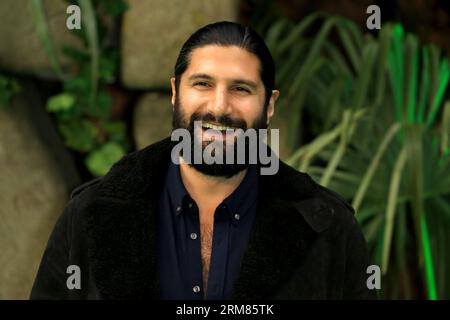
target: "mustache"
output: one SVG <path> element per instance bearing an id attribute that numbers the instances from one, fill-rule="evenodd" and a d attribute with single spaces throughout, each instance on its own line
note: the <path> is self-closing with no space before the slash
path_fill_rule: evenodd
<path id="1" fill-rule="evenodd" d="M 215 123 L 219 125 L 231 127 L 238 128 L 245 130 L 247 129 L 247 125 L 245 121 L 241 119 L 236 119 L 231 117 L 227 115 L 216 116 L 210 113 L 204 114 L 197 113 L 193 113 L 190 118 L 189 128 L 193 128 L 194 126 L 194 121 L 211 122 Z"/>

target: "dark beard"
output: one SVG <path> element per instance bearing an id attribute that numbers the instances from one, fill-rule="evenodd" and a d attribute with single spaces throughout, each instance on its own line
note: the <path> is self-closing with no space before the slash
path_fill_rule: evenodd
<path id="1" fill-rule="evenodd" d="M 191 138 L 191 155 L 194 155 L 194 143 L 197 138 L 194 134 L 194 121 L 211 122 L 219 123 L 224 126 L 228 126 L 241 129 L 245 131 L 247 128 L 245 121 L 238 119 L 233 119 L 226 115 L 218 117 L 216 117 L 210 113 L 203 115 L 194 112 L 187 123 L 180 104 L 178 95 L 177 95 L 174 107 L 174 111 L 172 123 L 173 130 L 181 128 L 186 129 L 189 131 Z M 211 142 L 207 141 L 202 141 L 202 159 L 201 163 L 194 163 L 194 161 L 190 161 L 189 165 L 196 169 L 198 171 L 206 175 L 217 177 L 222 177 L 229 178 L 248 168 L 250 164 L 250 145 L 247 137 L 245 140 L 245 159 L 244 163 L 237 163 L 238 152 L 236 139 L 228 148 L 233 148 L 234 160 L 232 164 L 225 163 L 221 164 L 216 163 L 208 164 L 203 161 L 203 153 L 205 149 Z M 262 114 L 255 120 L 251 128 L 256 130 L 258 139 L 259 139 L 259 134 L 258 129 L 267 129 L 267 124 L 266 105 L 263 109 Z M 226 159 L 227 149 L 227 143 L 224 143 L 223 154 L 223 158 Z M 251 152 L 258 152 L 254 150 Z"/>

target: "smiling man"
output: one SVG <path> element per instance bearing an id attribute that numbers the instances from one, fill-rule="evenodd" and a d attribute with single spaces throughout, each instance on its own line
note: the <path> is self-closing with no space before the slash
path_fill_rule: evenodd
<path id="1" fill-rule="evenodd" d="M 81 186 L 72 192 L 71 199 L 56 225 L 48 243 L 31 295 L 35 299 L 201 299 L 364 299 L 375 296 L 366 286 L 368 261 L 366 244 L 351 207 L 335 193 L 315 183 L 307 174 L 296 171 L 280 161 L 275 174 L 263 175 L 259 169 L 265 165 L 259 161 L 252 163 L 249 159 L 259 149 L 264 148 L 273 156 L 271 149 L 259 143 L 261 130 L 268 128 L 279 93 L 275 88 L 275 69 L 272 57 L 262 38 L 250 28 L 229 22 L 219 22 L 201 28 L 185 42 L 176 61 L 174 75 L 171 79 L 174 133 L 183 129 L 191 138 L 190 147 L 172 157 L 177 140 L 170 137 L 124 157 L 104 176 Z M 213 143 L 222 142 L 222 147 L 214 150 L 225 155 L 238 154 L 238 144 L 244 141 L 244 162 L 193 162 L 188 155 L 201 158 Z M 244 137 L 252 130 L 256 133 L 258 143 Z M 67 270 L 79 270 L 78 274 L 73 274 Z"/>

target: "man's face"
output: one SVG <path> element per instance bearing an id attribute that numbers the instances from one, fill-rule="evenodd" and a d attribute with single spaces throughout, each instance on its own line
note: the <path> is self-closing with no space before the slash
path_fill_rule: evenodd
<path id="1" fill-rule="evenodd" d="M 214 139 L 222 139 L 228 144 L 234 143 L 234 138 L 225 134 L 212 136 L 205 131 L 209 128 L 216 129 L 222 127 L 246 129 L 251 128 L 258 129 L 267 127 L 274 110 L 274 102 L 279 94 L 274 90 L 273 98 L 265 107 L 265 89 L 260 76 L 260 62 L 257 56 L 237 46 L 228 46 L 208 45 L 192 51 L 188 67 L 181 77 L 178 91 L 176 90 L 174 77 L 171 79 L 172 87 L 172 103 L 174 107 L 173 129 L 186 128 L 193 135 L 194 121 L 201 120 L 203 127 L 199 136 L 193 138 L 199 140 L 204 148 Z M 211 165 L 202 164 L 193 166 L 205 174 L 220 176 L 231 176 L 246 168 L 248 165 L 215 164 Z"/>

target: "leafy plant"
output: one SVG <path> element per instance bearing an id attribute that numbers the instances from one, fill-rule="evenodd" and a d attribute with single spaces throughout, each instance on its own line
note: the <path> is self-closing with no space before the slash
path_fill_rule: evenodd
<path id="1" fill-rule="evenodd" d="M 367 240 L 373 262 L 381 266 L 383 275 L 381 295 L 386 298 L 416 298 L 422 296 L 423 286 L 428 299 L 450 298 L 450 283 L 446 274 L 450 260 L 448 253 L 450 246 L 450 163 L 448 140 L 450 133 L 450 103 L 444 101 L 450 74 L 449 61 L 435 45 L 420 46 L 415 35 L 404 33 L 400 25 L 385 24 L 377 38 L 369 34 L 364 34 L 351 22 L 343 18 L 319 13 L 309 16 L 297 25 L 285 20 L 276 21 L 267 31 L 266 40 L 275 58 L 278 69 L 278 86 L 283 94 L 278 109 L 289 123 L 289 142 L 292 152 L 287 162 L 302 171 L 308 172 L 318 181 L 343 195 L 353 204 Z M 308 117 L 309 129 L 316 138 L 302 146 L 300 126 L 305 113 Z M 321 26 L 312 38 L 307 33 L 320 22 Z"/>
<path id="2" fill-rule="evenodd" d="M 0 74 L 0 105 L 4 107 L 5 107 L 9 106 L 11 101 L 12 97 L 20 92 L 21 88 L 17 81 L 13 78 L 5 76 Z"/>
<path id="3" fill-rule="evenodd" d="M 110 166 L 122 157 L 130 147 L 126 135 L 125 124 L 112 118 L 111 111 L 112 99 L 106 89 L 107 84 L 114 82 L 118 71 L 119 56 L 117 48 L 105 46 L 103 40 L 107 35 L 107 27 L 102 24 L 101 14 L 115 16 L 122 14 L 129 7 L 124 0 L 111 1 L 97 0 L 92 1 L 88 0 L 66 1 L 71 4 L 79 4 L 82 14 L 82 28 L 78 30 L 73 30 L 73 34 L 79 38 L 83 44 L 83 49 L 67 46 L 63 48 L 63 53 L 72 60 L 75 66 L 70 74 L 63 73 L 56 56 L 45 20 L 45 13 L 40 0 L 33 0 L 32 12 L 36 22 L 39 36 L 46 49 L 56 73 L 63 83 L 63 91 L 47 100 L 47 111 L 53 113 L 58 123 L 59 130 L 62 135 L 67 146 L 85 156 L 85 165 L 94 176 L 103 175 L 109 170 Z"/>

